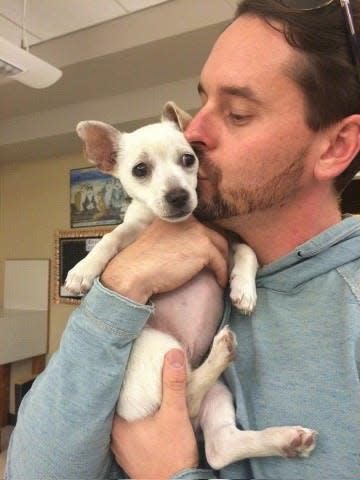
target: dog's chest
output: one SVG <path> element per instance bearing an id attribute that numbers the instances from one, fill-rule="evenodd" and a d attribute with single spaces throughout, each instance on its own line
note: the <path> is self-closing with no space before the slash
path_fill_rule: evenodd
<path id="1" fill-rule="evenodd" d="M 153 300 L 155 304 L 155 314 L 149 321 L 149 326 L 170 334 L 180 341 L 185 348 L 190 362 L 193 367 L 197 366 L 208 349 L 222 317 L 223 309 L 223 294 L 222 290 L 217 283 L 212 273 L 207 270 L 203 270 L 193 279 L 185 285 L 174 291 L 156 296 Z"/>

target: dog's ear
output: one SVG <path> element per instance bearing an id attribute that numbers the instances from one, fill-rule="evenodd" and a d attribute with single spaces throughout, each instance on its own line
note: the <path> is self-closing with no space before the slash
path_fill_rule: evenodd
<path id="1" fill-rule="evenodd" d="M 83 121 L 77 124 L 76 130 L 78 135 L 84 143 L 84 151 L 85 155 L 89 161 L 97 166 L 101 170 L 108 173 L 112 172 L 117 161 L 121 132 L 110 125 L 99 121 Z"/>
<path id="2" fill-rule="evenodd" d="M 169 101 L 164 105 L 162 114 L 161 121 L 170 121 L 176 124 L 181 131 L 184 131 L 190 122 L 192 118 L 189 114 L 178 107 L 173 101 Z"/>

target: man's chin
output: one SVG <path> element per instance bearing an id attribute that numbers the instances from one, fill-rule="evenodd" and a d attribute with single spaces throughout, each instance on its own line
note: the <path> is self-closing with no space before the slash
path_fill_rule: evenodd
<path id="1" fill-rule="evenodd" d="M 198 203 L 196 208 L 193 213 L 196 218 L 202 221 L 212 221 L 217 218 L 218 214 L 217 210 L 217 205 L 220 198 L 220 195 L 218 191 L 216 191 L 210 181 L 206 180 L 199 180 L 197 188 Z"/>
<path id="2" fill-rule="evenodd" d="M 205 222 L 213 222 L 222 218 L 223 218 L 222 213 L 219 209 L 216 202 L 205 202 L 200 200 L 196 208 L 192 214 L 199 220 Z"/>
<path id="3" fill-rule="evenodd" d="M 211 222 L 219 224 L 223 221 L 249 213 L 247 209 L 245 208 L 242 209 L 223 200 L 221 197 L 217 196 L 217 197 L 207 202 L 202 198 L 200 198 L 197 207 L 193 213 L 196 218 L 201 221 L 207 222 Z"/>
<path id="4" fill-rule="evenodd" d="M 214 215 L 210 212 L 206 211 L 202 209 L 196 209 L 193 213 L 194 217 L 198 220 L 202 222 L 210 222 L 215 220 Z"/>

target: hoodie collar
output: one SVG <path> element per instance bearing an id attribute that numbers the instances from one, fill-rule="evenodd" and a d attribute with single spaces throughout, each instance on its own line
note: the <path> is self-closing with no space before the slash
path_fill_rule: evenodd
<path id="1" fill-rule="evenodd" d="M 345 216 L 342 221 L 331 227 L 300 246 L 286 256 L 258 270 L 256 281 L 257 287 L 264 287 L 280 291 L 288 292 L 309 280 L 326 273 L 331 270 L 360 257 L 360 216 Z"/>

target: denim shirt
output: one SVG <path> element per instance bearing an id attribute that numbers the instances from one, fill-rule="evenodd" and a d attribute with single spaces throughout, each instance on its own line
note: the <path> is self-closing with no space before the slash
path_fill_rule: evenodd
<path id="1" fill-rule="evenodd" d="M 238 337 L 238 354 L 235 362 L 226 372 L 225 379 L 234 396 L 238 426 L 245 429 L 260 429 L 277 425 L 302 425 L 319 431 L 317 447 L 309 458 L 288 459 L 274 457 L 245 460 L 228 466 L 218 473 L 206 467 L 179 472 L 175 478 L 197 479 L 212 478 L 299 480 L 359 479 L 360 397 L 359 371 L 360 361 L 360 217 L 349 217 L 296 249 L 285 257 L 259 270 L 257 277 L 258 302 L 255 312 L 249 317 L 243 316 L 227 302 L 222 324 L 229 323 Z M 154 309 L 152 305 L 140 305 L 110 291 L 96 281 L 79 308 L 72 313 L 57 352 L 53 355 L 46 369 L 37 379 L 21 404 L 17 424 L 10 441 L 6 471 L 6 480 L 59 479 L 118 479 L 126 477 L 116 464 L 110 451 L 110 435 L 113 414 L 133 340 L 137 337 Z"/>

